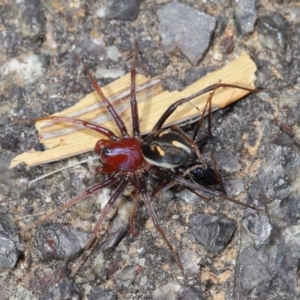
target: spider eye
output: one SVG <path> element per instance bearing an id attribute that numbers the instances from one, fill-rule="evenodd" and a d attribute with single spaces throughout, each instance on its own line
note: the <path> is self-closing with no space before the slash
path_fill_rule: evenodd
<path id="1" fill-rule="evenodd" d="M 106 146 L 105 145 L 102 149 L 102 154 L 106 156 L 108 156 L 110 153 L 110 149 Z"/>

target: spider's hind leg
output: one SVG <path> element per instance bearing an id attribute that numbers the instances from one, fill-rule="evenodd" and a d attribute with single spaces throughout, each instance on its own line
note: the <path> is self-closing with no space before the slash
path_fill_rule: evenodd
<path id="1" fill-rule="evenodd" d="M 155 228 L 169 248 L 178 266 L 183 271 L 183 267 L 180 256 L 177 252 L 175 248 L 171 243 L 168 238 L 165 232 L 159 223 L 155 212 L 153 208 L 152 204 L 148 195 L 145 178 L 143 176 L 139 176 L 138 179 L 139 186 L 139 190 L 143 198 L 144 203 L 151 218 Z"/>

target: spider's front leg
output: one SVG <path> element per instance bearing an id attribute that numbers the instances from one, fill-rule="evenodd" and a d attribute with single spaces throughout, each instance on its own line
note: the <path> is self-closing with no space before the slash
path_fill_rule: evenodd
<path id="1" fill-rule="evenodd" d="M 170 105 L 157 122 L 153 128 L 151 132 L 152 133 L 159 131 L 163 126 L 166 121 L 175 110 L 180 106 L 201 95 L 209 92 L 212 91 L 213 93 L 218 89 L 222 87 L 225 88 L 236 88 L 244 90 L 251 92 L 256 92 L 257 90 L 237 85 L 232 84 L 220 83 L 216 83 L 201 90 L 195 93 L 188 97 L 177 100 L 176 102 Z"/>

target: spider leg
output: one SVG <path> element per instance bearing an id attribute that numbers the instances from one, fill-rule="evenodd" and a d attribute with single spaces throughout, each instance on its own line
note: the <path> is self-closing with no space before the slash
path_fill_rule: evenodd
<path id="1" fill-rule="evenodd" d="M 154 197 L 157 197 L 160 192 L 161 194 L 161 192 L 169 189 L 177 184 L 179 184 L 173 180 L 167 183 L 165 182 L 167 181 L 162 179 L 163 183 L 160 184 L 156 186 L 152 193 L 153 198 Z M 188 175 L 190 175 L 190 173 L 193 169 L 197 168 L 202 165 L 194 165 L 181 174 L 180 177 L 183 178 Z M 207 202 L 211 200 L 193 189 L 187 187 L 187 189 L 188 189 L 195 194 L 200 197 Z"/>
<path id="2" fill-rule="evenodd" d="M 136 228 L 135 218 L 136 216 L 137 206 L 139 198 L 139 194 L 137 192 L 134 196 L 133 207 L 130 215 L 129 222 L 129 234 L 132 236 L 137 235 L 138 231 Z"/>
<path id="3" fill-rule="evenodd" d="M 126 127 L 123 121 L 114 108 L 107 98 L 105 96 L 100 87 L 97 83 L 95 79 L 88 69 L 83 63 L 79 57 L 79 56 L 75 54 L 77 58 L 82 64 L 84 67 L 84 69 L 88 76 L 93 86 L 96 91 L 109 112 L 114 120 L 120 131 L 123 137 L 128 137 L 129 135 Z"/>
<path id="4" fill-rule="evenodd" d="M 222 198 L 230 202 L 249 208 L 267 216 L 275 218 L 281 221 L 286 222 L 284 219 L 273 215 L 261 209 L 245 203 L 239 201 L 226 195 L 221 192 L 197 184 L 191 183 L 177 176 L 175 176 L 171 179 L 177 182 L 181 185 L 188 187 L 186 188 L 191 188 L 197 190 L 199 190 L 203 192 L 217 197 Z"/>
<path id="5" fill-rule="evenodd" d="M 223 182 L 221 174 L 218 172 L 217 167 L 217 163 L 215 159 L 211 154 L 210 157 L 212 159 L 213 163 L 213 168 L 216 178 L 221 189 L 224 195 L 225 194 L 227 197 L 227 194 L 223 184 Z"/>
<path id="6" fill-rule="evenodd" d="M 127 177 L 123 177 L 119 185 L 105 206 L 98 220 L 86 245 L 84 251 L 82 255 L 82 258 L 83 262 L 86 258 L 86 255 L 88 250 L 93 243 L 97 237 L 97 234 L 108 212 L 111 208 L 117 199 L 123 192 L 127 185 L 129 181 L 128 177 L 126 176 Z"/>
<path id="7" fill-rule="evenodd" d="M 133 135 L 135 138 L 139 138 L 140 136 L 140 129 L 139 120 L 137 103 L 136 96 L 136 69 L 138 50 L 136 45 L 134 60 L 131 70 L 131 102 L 130 100 L 131 107 L 132 127 L 133 131 Z"/>
<path id="8" fill-rule="evenodd" d="M 268 216 L 274 216 L 269 214 L 263 210 L 248 204 L 239 201 L 226 195 L 219 191 L 194 183 L 192 183 L 186 180 L 180 176 L 175 175 L 160 169 L 155 175 L 159 178 L 164 178 L 164 179 L 168 178 L 170 180 L 170 184 L 171 186 L 175 185 L 173 183 L 179 184 L 193 190 L 200 191 L 207 194 L 221 198 L 228 200 L 230 202 L 252 209 Z M 164 190 L 166 187 L 163 187 L 160 191 Z M 168 184 L 167 188 L 169 188 Z"/>
<path id="9" fill-rule="evenodd" d="M 201 95 L 206 93 L 217 89 L 221 87 L 229 87 L 242 89 L 251 92 L 253 92 L 258 91 L 249 88 L 236 85 L 232 84 L 221 83 L 217 83 L 207 87 L 203 89 L 188 97 L 180 99 L 174 103 L 169 106 L 169 107 L 163 114 L 157 122 L 151 131 L 152 133 L 160 130 L 165 122 L 169 117 L 177 108 L 178 107 L 191 100 Z"/>
<path id="10" fill-rule="evenodd" d="M 43 218 L 38 221 L 32 225 L 28 227 L 24 229 L 27 230 L 31 228 L 39 225 L 43 223 L 55 215 L 61 212 L 76 203 L 83 198 L 94 193 L 95 192 L 106 187 L 108 187 L 114 184 L 118 179 L 117 177 L 110 177 L 110 178 L 103 182 L 95 185 L 82 192 L 73 198 L 69 200 L 64 204 L 60 206 L 56 209 L 54 210 Z"/>
<path id="11" fill-rule="evenodd" d="M 118 140 L 119 138 L 111 131 L 110 130 L 98 125 L 94 124 L 88 122 L 83 120 L 70 118 L 66 117 L 52 116 L 46 116 L 48 117 L 43 117 L 36 119 L 34 119 L 35 123 L 37 121 L 55 120 L 57 121 L 70 123 L 80 125 L 84 127 L 100 133 L 104 135 L 112 140 Z"/>
<path id="12" fill-rule="evenodd" d="M 208 104 L 209 104 L 208 119 L 208 138 L 210 138 L 212 137 L 211 124 L 212 103 L 212 99 L 215 92 L 218 87 L 218 85 L 215 86 L 215 87 L 209 95 L 208 99 L 206 103 L 200 119 L 197 123 L 196 129 L 195 129 L 192 140 L 194 141 L 198 133 L 198 132 L 202 125 L 204 118 L 206 109 Z"/>
<path id="13" fill-rule="evenodd" d="M 167 181 L 162 179 L 161 179 L 154 188 L 151 194 L 151 196 L 156 197 L 157 197 L 157 196 L 161 191 L 166 190 L 170 188 L 177 183 L 172 182 L 172 183 L 167 183 Z M 168 185 L 168 186 L 165 190 L 165 185 L 166 187 Z M 170 187 L 169 185 L 170 184 Z"/>
<path id="14" fill-rule="evenodd" d="M 173 180 L 167 183 L 161 184 L 156 187 L 152 193 L 152 195 L 156 197 L 158 194 L 164 191 L 169 189 L 175 185 L 178 184 L 176 181 Z M 197 164 L 190 167 L 186 170 L 180 175 L 180 178 L 184 178 L 185 176 L 189 175 L 190 172 L 199 167 L 202 167 L 202 165 L 199 165 Z M 205 200 L 207 200 L 206 196 L 205 198 L 204 196 Z M 200 196 L 197 192 L 196 194 Z M 171 174 L 174 175 L 176 174 Z M 164 181 L 165 183 L 165 180 Z"/>
<path id="15" fill-rule="evenodd" d="M 199 149 L 193 140 L 188 136 L 176 125 L 172 125 L 171 128 L 171 130 L 178 132 L 192 147 L 194 150 L 198 158 L 200 159 L 204 166 L 206 166 L 206 164 L 204 160 L 202 155 L 201 154 Z"/>
<path id="16" fill-rule="evenodd" d="M 198 192 L 190 188 L 186 188 L 196 195 L 207 202 L 209 202 L 211 199 L 207 197 L 206 197 Z"/>
<path id="17" fill-rule="evenodd" d="M 167 184 L 162 185 L 164 184 L 159 185 L 153 190 L 152 195 L 153 197 L 157 197 L 160 192 L 161 194 L 161 192 L 169 189 L 177 184 L 175 181 L 172 181 Z M 208 202 L 211 200 L 209 198 L 204 196 L 196 191 L 190 188 L 186 188 L 188 189 L 193 193 L 195 194 L 204 200 Z M 182 179 L 185 175 L 181 175 Z"/>
<path id="18" fill-rule="evenodd" d="M 140 190 L 141 195 L 142 193 L 143 200 L 147 208 L 149 214 L 151 218 L 156 230 L 158 231 L 165 242 L 168 246 L 170 250 L 173 255 L 178 266 L 182 271 L 183 269 L 183 265 L 182 265 L 180 257 L 173 246 L 168 239 L 163 229 L 160 225 L 155 212 L 153 209 L 152 205 L 147 192 L 146 184 L 145 179 L 143 175 L 138 177 L 138 181 Z"/>
<path id="19" fill-rule="evenodd" d="M 130 216 L 129 221 L 129 234 L 133 236 L 136 235 L 137 235 L 138 232 L 135 225 L 135 220 L 137 208 L 137 206 L 139 198 L 139 186 L 136 180 L 136 176 L 132 177 L 129 177 L 129 179 L 132 185 L 135 189 L 135 193 L 133 197 L 134 197 L 133 206 Z"/>

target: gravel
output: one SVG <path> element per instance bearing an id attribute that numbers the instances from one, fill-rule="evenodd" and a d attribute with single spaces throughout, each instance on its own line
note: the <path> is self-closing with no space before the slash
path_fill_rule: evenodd
<path id="1" fill-rule="evenodd" d="M 229 299 L 300 299 L 298 281 L 300 250 L 299 228 L 300 210 L 299 199 L 300 141 L 299 106 L 300 33 L 299 10 L 297 4 L 287 1 L 259 1 L 222 1 L 116 1 L 47 1 L 30 0 L 26 1 L 6 1 L 0 8 L 1 33 L 0 66 L 0 211 L 10 220 L 4 223 L 13 234 L 6 235 L 13 259 L 0 270 L 0 299 L 112 299 Z M 73 105 L 93 89 L 74 56 L 74 51 L 82 58 L 93 74 L 97 70 L 112 70 L 110 76 L 97 77 L 100 87 L 131 68 L 135 41 L 139 50 L 138 72 L 151 77 L 159 75 L 166 88 L 181 89 L 211 70 L 221 67 L 244 51 L 249 53 L 258 66 L 256 86 L 265 91 L 247 96 L 234 105 L 214 114 L 212 131 L 219 143 L 209 143 L 200 149 L 211 154 L 220 162 L 223 179 L 233 185 L 230 192 L 236 199 L 267 210 L 272 218 L 224 200 L 213 198 L 208 201 L 176 187 L 162 194 L 152 202 L 160 222 L 183 259 L 186 273 L 180 272 L 169 250 L 155 230 L 143 205 L 138 206 L 135 235 L 127 234 L 121 208 L 109 215 L 110 219 L 101 230 L 95 250 L 82 265 L 75 255 L 41 260 L 34 237 L 41 228 L 28 229 L 34 221 L 95 182 L 104 180 L 92 170 L 96 168 L 84 164 L 79 174 L 76 170 L 64 171 L 28 186 L 29 181 L 43 174 L 66 165 L 66 160 L 29 169 L 21 165 L 10 171 L 8 165 L 14 156 L 30 149 L 40 150 L 44 148 L 39 142 L 33 124 L 19 122 L 51 114 Z M 200 244 L 192 233 L 190 220 L 192 215 L 206 214 L 232 220 L 237 227 L 224 250 L 216 254 Z M 62 228 L 68 227 L 68 232 L 78 232 L 78 236 L 89 236 L 100 213 L 100 201 L 95 194 L 82 205 L 61 214 L 48 224 Z M 193 25 L 194 14 L 208 16 L 212 19 L 196 30 Z M 133 190 L 126 190 L 121 201 L 129 203 L 133 200 Z M 199 40 L 201 35 L 208 37 L 200 55 Z M 169 7 L 181 7 L 177 11 L 160 14 Z M 172 47 L 166 49 L 165 38 L 172 39 Z M 251 15 L 247 16 L 247 3 L 251 4 Z M 149 191 L 157 182 L 149 180 Z M 189 126 L 184 129 L 189 135 L 193 129 Z M 60 242 L 64 231 L 58 230 Z M 179 41 L 173 36 L 180 33 Z M 88 154 L 76 159 L 85 159 Z"/>

